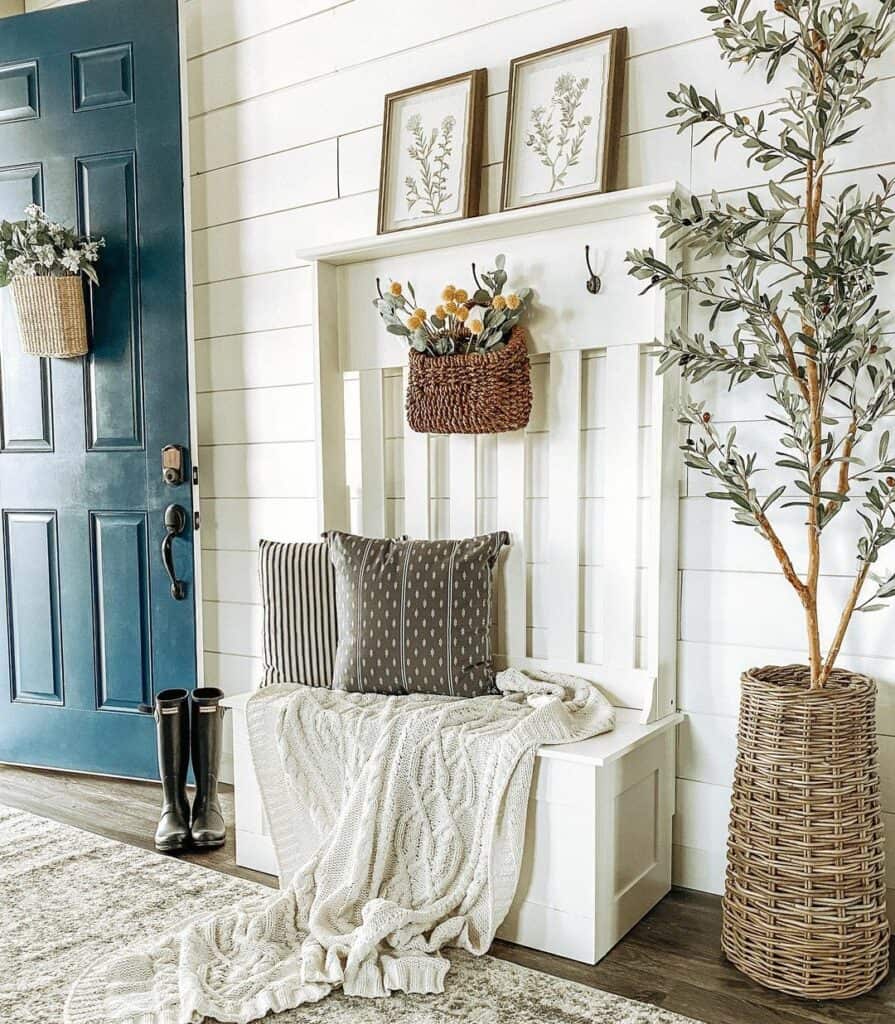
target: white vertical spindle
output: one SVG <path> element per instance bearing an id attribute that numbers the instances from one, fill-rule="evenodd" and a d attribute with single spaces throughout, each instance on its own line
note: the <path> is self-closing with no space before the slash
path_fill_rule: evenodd
<path id="1" fill-rule="evenodd" d="M 450 534 L 454 538 L 472 537 L 476 534 L 477 478 L 476 467 L 476 435 L 451 435 L 449 445 Z"/>
<path id="2" fill-rule="evenodd" d="M 526 442 L 524 430 L 497 435 L 497 527 L 510 533 L 511 546 L 504 552 L 498 593 L 499 647 L 501 652 L 511 659 L 524 658 L 527 652 L 527 566 L 525 478 L 526 474 Z"/>
<path id="3" fill-rule="evenodd" d="M 640 349 L 639 345 L 621 345 L 607 348 L 607 440 L 606 445 L 604 541 L 604 661 L 607 667 L 627 670 L 635 667 L 638 529 L 639 443 Z"/>
<path id="4" fill-rule="evenodd" d="M 361 466 L 361 527 L 364 536 L 379 537 L 385 536 L 385 470 L 383 381 L 382 370 L 377 369 L 359 371 Z"/>
<path id="5" fill-rule="evenodd" d="M 318 530 L 350 530 L 350 520 L 345 458 L 344 379 L 339 360 L 338 288 L 337 267 L 316 261 L 312 266 L 312 308 L 314 312 L 314 368 L 317 385 L 314 390 L 317 449 L 317 486 Z"/>
<path id="6" fill-rule="evenodd" d="M 678 565 L 678 524 L 681 472 L 681 459 L 677 450 L 679 429 L 677 421 L 681 385 L 678 372 L 670 371 L 654 377 L 652 384 L 651 444 L 652 448 L 652 478 L 649 482 L 650 493 L 646 555 L 648 570 L 646 667 L 657 679 L 655 713 L 660 717 L 676 711 L 676 685 L 679 588 Z M 663 336 L 668 330 L 679 325 L 686 327 L 686 310 L 681 297 L 656 297 L 656 336 Z M 664 259 L 665 243 L 658 239 L 655 251 L 659 259 Z"/>
<path id="7" fill-rule="evenodd" d="M 580 620 L 579 581 L 579 549 L 582 359 L 580 349 L 552 352 L 550 363 L 549 394 L 549 582 L 548 605 L 550 610 L 549 657 L 569 662 L 579 662 L 579 624 Z"/>
<path id="8" fill-rule="evenodd" d="M 413 431 L 408 424 L 405 424 L 403 444 L 404 462 L 404 531 L 413 539 L 428 539 L 430 535 L 430 484 L 429 461 L 429 435 Z M 408 380 L 408 370 L 404 370 L 404 387 L 406 395 Z"/>

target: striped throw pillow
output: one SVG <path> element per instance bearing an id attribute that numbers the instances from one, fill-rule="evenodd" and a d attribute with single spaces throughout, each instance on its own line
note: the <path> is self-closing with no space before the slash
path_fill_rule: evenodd
<path id="1" fill-rule="evenodd" d="M 434 541 L 374 539 L 334 532 L 327 534 L 336 575 L 339 639 L 333 683 L 333 689 L 391 694 L 428 693 L 473 697 L 494 692 L 494 672 L 492 662 L 492 578 L 499 551 L 510 540 L 505 531 L 461 540 Z"/>
<path id="2" fill-rule="evenodd" d="M 259 564 L 263 609 L 263 686 L 278 683 L 299 683 L 311 686 L 331 687 L 338 636 L 337 628 L 335 575 L 326 543 L 285 543 L 261 540 L 259 547 Z"/>

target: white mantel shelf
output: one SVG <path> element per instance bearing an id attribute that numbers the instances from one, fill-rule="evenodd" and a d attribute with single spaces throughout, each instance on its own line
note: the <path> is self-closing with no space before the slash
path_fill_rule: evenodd
<path id="1" fill-rule="evenodd" d="M 664 200 L 674 193 L 686 196 L 687 192 L 676 180 L 646 186 L 572 199 L 436 224 L 432 226 L 404 230 L 334 245 L 300 250 L 296 254 L 297 258 L 310 263 L 318 262 L 339 266 L 474 243 L 582 224 L 621 218 L 644 213 L 651 204 Z"/>

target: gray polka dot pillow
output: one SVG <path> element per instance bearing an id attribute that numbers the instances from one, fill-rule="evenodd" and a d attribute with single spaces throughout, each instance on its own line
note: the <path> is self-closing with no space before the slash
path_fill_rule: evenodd
<path id="1" fill-rule="evenodd" d="M 332 688 L 346 691 L 394 694 L 425 693 L 474 697 L 495 691 L 491 647 L 493 571 L 501 547 L 509 542 L 508 533 L 500 532 L 466 539 L 437 541 L 374 539 L 337 532 L 326 534 L 336 579 L 336 598 L 339 635 Z"/>

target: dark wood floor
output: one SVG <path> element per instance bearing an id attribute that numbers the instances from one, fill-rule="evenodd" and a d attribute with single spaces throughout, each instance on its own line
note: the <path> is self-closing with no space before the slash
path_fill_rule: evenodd
<path id="1" fill-rule="evenodd" d="M 810 1003 L 779 995 L 751 983 L 724 961 L 719 952 L 720 910 L 718 897 L 675 889 L 597 966 L 589 966 L 503 943 L 495 943 L 492 954 L 547 973 L 660 1006 L 710 1024 L 887 1024 L 895 1023 L 895 980 L 891 978 L 869 995 L 843 1003 Z M 0 802 L 151 850 L 160 790 L 153 784 L 0 766 Z M 183 854 L 183 858 L 209 868 L 273 886 L 273 877 L 236 866 L 232 838 L 223 849 L 202 854 Z M 227 788 L 222 795 L 227 823 L 232 823 L 233 807 L 232 792 Z"/>

